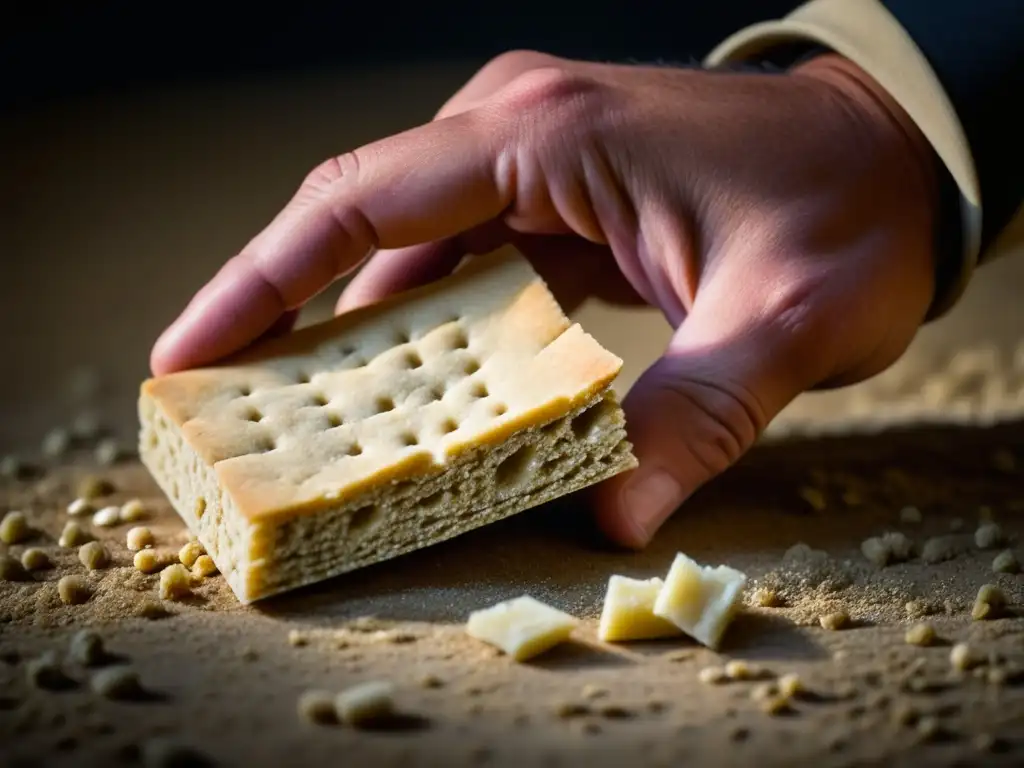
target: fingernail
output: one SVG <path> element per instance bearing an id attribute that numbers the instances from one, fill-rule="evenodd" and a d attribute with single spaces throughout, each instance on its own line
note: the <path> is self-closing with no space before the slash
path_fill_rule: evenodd
<path id="1" fill-rule="evenodd" d="M 642 543 L 646 544 L 658 529 L 682 501 L 683 491 L 678 481 L 666 471 L 659 469 L 634 478 L 626 484 L 621 493 L 621 501 L 625 517 L 633 522 L 638 532 L 643 538 Z"/>

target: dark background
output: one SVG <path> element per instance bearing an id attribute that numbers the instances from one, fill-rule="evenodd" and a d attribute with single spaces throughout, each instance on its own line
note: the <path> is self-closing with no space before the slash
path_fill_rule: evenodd
<path id="1" fill-rule="evenodd" d="M 211 78 L 277 75 L 317 69 L 351 69 L 442 60 L 484 59 L 513 48 L 534 48 L 561 55 L 589 59 L 666 59 L 683 61 L 702 56 L 728 34 L 754 21 L 780 17 L 800 3 L 793 0 L 732 0 L 712 3 L 665 0 L 661 2 L 592 1 L 499 3 L 493 2 L 394 3 L 382 2 L 256 2 L 244 3 L 109 2 L 105 3 L 19 3 L 4 12 L 0 28 L 0 68 L 8 106 L 88 94 L 100 90 L 146 87 L 170 83 L 183 84 Z"/>

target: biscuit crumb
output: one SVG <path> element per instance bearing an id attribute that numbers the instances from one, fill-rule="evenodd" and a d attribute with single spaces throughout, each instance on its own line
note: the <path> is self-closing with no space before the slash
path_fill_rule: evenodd
<path id="1" fill-rule="evenodd" d="M 907 602 L 905 606 L 906 613 L 909 618 L 919 618 L 925 616 L 933 615 L 941 612 L 941 607 L 925 600 L 916 599 Z"/>
<path id="2" fill-rule="evenodd" d="M 352 687 L 338 694 L 335 700 L 335 710 L 340 721 L 351 726 L 361 727 L 390 718 L 394 714 L 393 686 L 387 681 L 370 681 Z"/>
<path id="3" fill-rule="evenodd" d="M 65 455 L 71 447 L 71 436 L 68 430 L 58 427 L 53 429 L 44 436 L 41 447 L 41 450 L 44 456 L 51 459 L 56 459 Z"/>
<path id="4" fill-rule="evenodd" d="M 972 620 L 988 620 L 998 618 L 1004 615 L 1007 602 L 1005 594 L 999 587 L 991 584 L 985 584 L 980 588 L 972 609 Z"/>
<path id="5" fill-rule="evenodd" d="M 792 708 L 789 698 L 779 695 L 768 697 L 761 702 L 761 710 L 766 714 L 773 716 L 783 715 L 792 712 Z"/>
<path id="6" fill-rule="evenodd" d="M 319 690 L 309 690 L 302 693 L 298 698 L 297 707 L 299 716 L 307 722 L 318 725 L 333 724 L 337 722 L 337 716 L 333 694 L 327 691 Z"/>
<path id="7" fill-rule="evenodd" d="M 122 505 L 119 512 L 120 520 L 125 523 L 142 521 L 148 518 L 148 510 L 140 499 L 134 498 Z"/>
<path id="8" fill-rule="evenodd" d="M 961 547 L 955 537 L 948 535 L 942 535 L 927 539 L 921 550 L 921 560 L 927 564 L 936 564 L 950 560 L 956 557 L 961 552 Z"/>
<path id="9" fill-rule="evenodd" d="M 914 506 L 905 506 L 900 510 L 899 517 L 900 521 L 905 524 L 917 524 L 922 522 L 922 515 L 920 510 Z"/>
<path id="10" fill-rule="evenodd" d="M 1003 685 L 1007 682 L 1008 676 L 1005 669 L 998 667 L 992 667 L 987 670 L 986 680 L 989 684 L 997 686 Z"/>
<path id="11" fill-rule="evenodd" d="M 144 693 L 137 671 L 126 665 L 118 665 L 97 671 L 90 677 L 90 688 L 97 694 L 105 698 L 117 700 L 130 700 L 139 698 Z"/>
<path id="12" fill-rule="evenodd" d="M 763 676 L 763 671 L 753 666 L 742 660 L 731 660 L 724 665 L 724 673 L 729 679 L 737 681 L 752 680 Z"/>
<path id="13" fill-rule="evenodd" d="M 877 537 L 867 539 L 861 543 L 861 550 L 866 559 L 878 567 L 904 562 L 910 559 L 913 554 L 913 543 L 904 534 L 897 532 L 890 532 Z"/>
<path id="14" fill-rule="evenodd" d="M 92 520 L 93 525 L 100 527 L 113 527 L 121 523 L 120 510 L 117 506 L 106 506 L 93 513 Z"/>
<path id="15" fill-rule="evenodd" d="M 30 534 L 31 530 L 23 513 L 19 511 L 8 511 L 0 521 L 0 542 L 10 545 L 18 544 L 25 540 Z"/>
<path id="16" fill-rule="evenodd" d="M 193 539 L 182 546 L 178 554 L 178 558 L 182 564 L 187 568 L 191 568 L 200 555 L 205 554 L 205 550 L 201 543 L 197 540 Z"/>
<path id="17" fill-rule="evenodd" d="M 297 630 L 293 629 L 288 632 L 287 639 L 289 644 L 294 647 L 303 647 L 309 644 L 309 639 L 307 635 Z"/>
<path id="18" fill-rule="evenodd" d="M 218 570 L 216 565 L 213 560 L 209 555 L 203 554 L 198 557 L 192 567 L 191 571 L 193 576 L 198 579 L 208 578 L 216 574 Z"/>
<path id="19" fill-rule="evenodd" d="M 777 681 L 779 693 L 783 696 L 789 698 L 794 698 L 805 692 L 805 688 L 801 679 L 796 673 L 789 673 L 781 676 Z"/>
<path id="20" fill-rule="evenodd" d="M 113 493 L 116 489 L 114 485 L 107 479 L 97 475 L 86 475 L 79 483 L 77 489 L 77 495 L 81 500 L 90 501 L 105 497 Z"/>
<path id="21" fill-rule="evenodd" d="M 823 615 L 819 618 L 819 622 L 822 628 L 832 631 L 836 631 L 844 629 L 850 625 L 851 621 L 849 614 L 845 611 L 840 610 L 829 614 Z"/>
<path id="22" fill-rule="evenodd" d="M 155 539 L 152 532 L 148 527 L 140 526 L 136 526 L 128 530 L 126 534 L 126 545 L 129 550 L 135 552 L 154 546 Z"/>
<path id="23" fill-rule="evenodd" d="M 569 719 L 590 714 L 590 709 L 587 705 L 577 702 L 558 702 L 554 708 L 554 715 L 560 719 Z"/>
<path id="24" fill-rule="evenodd" d="M 62 577 L 58 582 L 57 588 L 59 597 L 64 604 L 69 605 L 77 605 L 82 604 L 88 601 L 92 595 L 92 589 L 83 577 L 76 575 L 67 575 Z"/>
<path id="25" fill-rule="evenodd" d="M 912 645 L 924 647 L 934 644 L 937 636 L 934 627 L 928 623 L 919 623 L 908 629 L 905 635 L 905 642 Z"/>
<path id="26" fill-rule="evenodd" d="M 78 632 L 72 637 L 69 646 L 68 658 L 75 663 L 88 667 L 96 666 L 102 663 L 106 658 L 106 654 L 101 636 L 93 630 L 86 629 Z"/>
<path id="27" fill-rule="evenodd" d="M 997 573 L 1016 574 L 1020 572 L 1021 568 L 1020 564 L 1015 554 L 1012 550 L 1006 550 L 996 555 L 992 563 L 992 570 Z"/>
<path id="28" fill-rule="evenodd" d="M 599 699 L 609 695 L 609 690 L 605 687 L 594 684 L 585 684 L 581 690 L 581 695 L 584 699 L 591 700 Z"/>
<path id="29" fill-rule="evenodd" d="M 0 460 L 0 476 L 8 479 L 19 480 L 26 479 L 31 473 L 31 467 L 25 462 L 18 457 L 13 455 L 5 455 Z"/>
<path id="30" fill-rule="evenodd" d="M 58 541 L 59 546 L 66 548 L 70 548 L 82 545 L 91 539 L 89 535 L 77 522 L 69 521 L 64 526 Z"/>
<path id="31" fill-rule="evenodd" d="M 68 506 L 66 510 L 68 515 L 75 516 L 84 516 L 93 512 L 93 506 L 84 498 L 79 497 L 73 500 Z"/>
<path id="32" fill-rule="evenodd" d="M 92 541 L 80 546 L 78 553 L 78 559 L 88 570 L 95 570 L 104 568 L 110 563 L 109 556 L 104 546 L 99 541 Z"/>
<path id="33" fill-rule="evenodd" d="M 112 438 L 106 438 L 99 443 L 95 449 L 95 459 L 101 466 L 110 466 L 115 464 L 123 458 L 125 454 L 118 442 Z"/>
<path id="34" fill-rule="evenodd" d="M 45 551 L 39 548 L 32 547 L 24 550 L 21 557 L 21 565 L 28 571 L 35 571 L 48 569 L 53 565 L 51 560 Z"/>
<path id="35" fill-rule="evenodd" d="M 728 681 L 728 676 L 723 668 L 715 666 L 710 666 L 702 669 L 698 672 L 698 680 L 705 684 L 720 684 Z"/>
<path id="36" fill-rule="evenodd" d="M 995 548 L 1006 544 L 1007 538 L 1003 530 L 999 524 L 992 522 L 988 522 L 980 525 L 976 530 L 974 536 L 974 540 L 977 548 L 984 550 Z"/>
<path id="37" fill-rule="evenodd" d="M 182 564 L 173 564 L 162 570 L 160 574 L 159 593 L 162 600 L 178 600 L 188 597 L 191 593 L 191 577 L 189 572 Z"/>
<path id="38" fill-rule="evenodd" d="M 436 675 L 431 673 L 421 675 L 418 681 L 421 687 L 432 689 L 443 687 L 444 683 L 442 679 Z"/>
<path id="39" fill-rule="evenodd" d="M 954 645 L 950 652 L 950 662 L 953 668 L 959 671 L 964 671 L 975 668 L 981 664 L 982 660 L 979 656 L 969 644 L 965 642 L 961 642 Z"/>
<path id="40" fill-rule="evenodd" d="M 752 603 L 757 606 L 768 608 L 782 607 L 784 603 L 780 595 L 773 589 L 766 587 L 759 587 L 751 594 Z"/>
<path id="41" fill-rule="evenodd" d="M 10 582 L 23 581 L 28 580 L 29 576 L 28 572 L 22 563 L 14 557 L 5 554 L 0 556 L 0 581 Z"/>
<path id="42" fill-rule="evenodd" d="M 152 549 L 144 549 L 139 551 L 134 555 L 133 562 L 134 567 L 142 573 L 151 574 L 155 573 L 164 567 L 165 561 Z"/>
<path id="43" fill-rule="evenodd" d="M 762 702 L 779 695 L 779 689 L 776 682 L 765 682 L 754 686 L 750 692 L 750 699 L 757 702 Z"/>

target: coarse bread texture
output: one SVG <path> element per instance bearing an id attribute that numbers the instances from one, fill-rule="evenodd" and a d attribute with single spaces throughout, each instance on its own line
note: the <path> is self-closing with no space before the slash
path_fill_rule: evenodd
<path id="1" fill-rule="evenodd" d="M 249 603 L 431 545 L 546 502 L 637 466 L 612 384 L 623 363 L 566 317 L 540 277 L 515 250 L 504 249 L 472 260 L 448 278 L 285 336 L 263 341 L 216 366 L 164 375 L 143 382 L 139 402 L 141 459 L 243 603 Z"/>

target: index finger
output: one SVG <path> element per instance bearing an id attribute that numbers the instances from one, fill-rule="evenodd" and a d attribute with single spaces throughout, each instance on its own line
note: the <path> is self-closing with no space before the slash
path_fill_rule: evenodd
<path id="1" fill-rule="evenodd" d="M 273 325 L 283 313 L 297 308 L 356 266 L 377 248 L 397 248 L 453 236 L 500 215 L 511 203 L 514 195 L 507 123 L 471 110 L 368 145 L 328 161 L 312 172 L 283 212 L 239 254 L 229 260 L 160 337 L 151 354 L 151 368 L 156 375 L 210 363 L 248 345 Z"/>

